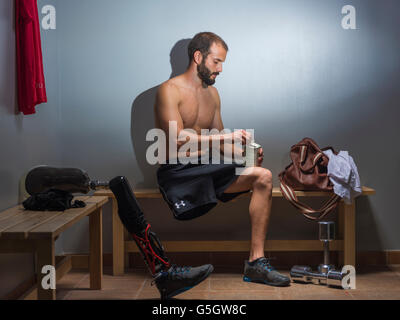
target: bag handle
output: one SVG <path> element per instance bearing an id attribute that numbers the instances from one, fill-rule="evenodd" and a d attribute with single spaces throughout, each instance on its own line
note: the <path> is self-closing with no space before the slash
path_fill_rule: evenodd
<path id="1" fill-rule="evenodd" d="M 318 161 L 321 157 L 327 157 L 321 152 L 317 152 L 312 160 L 307 162 L 308 163 L 304 163 L 306 156 L 308 146 L 306 145 L 301 145 L 300 148 L 300 155 L 298 167 L 305 173 L 310 172 L 316 165 Z M 293 157 L 292 156 L 292 161 L 294 161 Z M 293 148 L 296 146 L 292 147 Z"/>
<path id="2" fill-rule="evenodd" d="M 284 197 L 295 207 L 307 218 L 314 221 L 316 220 L 320 220 L 325 216 L 336 208 L 338 204 L 341 199 L 341 197 L 335 194 L 329 199 L 325 203 L 319 210 L 315 210 L 305 204 L 300 202 L 297 197 L 293 189 L 283 182 L 282 176 L 280 178 L 280 189 Z M 316 214 L 318 216 L 312 216 L 312 214 Z"/>

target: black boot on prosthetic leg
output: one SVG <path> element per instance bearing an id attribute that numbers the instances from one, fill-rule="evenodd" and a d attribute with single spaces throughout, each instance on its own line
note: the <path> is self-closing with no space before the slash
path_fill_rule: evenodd
<path id="1" fill-rule="evenodd" d="M 181 267 L 171 264 L 166 256 L 162 245 L 156 234 L 152 231 L 149 223 L 147 223 L 127 179 L 123 176 L 119 176 L 114 178 L 109 182 L 109 186 L 116 198 L 118 205 L 118 213 L 122 223 L 132 236 L 140 250 L 140 251 L 161 295 L 161 299 L 167 299 L 190 289 L 201 282 L 206 279 L 213 270 L 213 266 L 209 264 L 197 267 Z"/>

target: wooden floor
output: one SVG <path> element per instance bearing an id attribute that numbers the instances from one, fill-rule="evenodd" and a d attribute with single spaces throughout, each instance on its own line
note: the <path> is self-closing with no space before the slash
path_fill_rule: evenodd
<path id="1" fill-rule="evenodd" d="M 400 300 L 400 265 L 392 265 L 385 267 L 365 267 L 357 269 L 355 290 L 347 290 L 331 288 L 320 285 L 292 283 L 290 287 L 278 288 L 265 285 L 243 282 L 241 272 L 225 270 L 216 270 L 204 281 L 194 288 L 175 297 L 176 299 L 239 300 L 341 300 Z M 86 299 L 95 300 L 99 299 L 106 300 L 122 299 L 126 300 L 137 299 L 159 299 L 158 289 L 150 284 L 152 280 L 145 269 L 130 269 L 122 276 L 111 276 L 111 268 L 105 267 L 102 290 L 89 290 L 89 274 L 87 270 L 72 270 L 57 283 L 57 299 L 64 300 L 82 300 Z M 288 276 L 289 270 L 278 270 Z"/>

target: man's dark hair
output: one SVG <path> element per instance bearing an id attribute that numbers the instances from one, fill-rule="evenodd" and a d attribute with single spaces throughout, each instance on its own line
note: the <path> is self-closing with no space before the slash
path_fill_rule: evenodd
<path id="1" fill-rule="evenodd" d="M 190 42 L 188 46 L 188 51 L 189 61 L 189 65 L 193 59 L 194 54 L 198 49 L 202 54 L 204 59 L 208 56 L 210 47 L 213 43 L 217 43 L 222 45 L 226 51 L 228 51 L 228 47 L 224 40 L 222 38 L 215 34 L 211 32 L 203 32 L 196 34 Z"/>

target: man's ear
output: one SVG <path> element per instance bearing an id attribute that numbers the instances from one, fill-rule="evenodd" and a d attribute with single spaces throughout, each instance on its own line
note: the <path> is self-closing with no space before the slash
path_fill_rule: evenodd
<path id="1" fill-rule="evenodd" d="M 193 57 L 194 62 L 198 65 L 201 64 L 203 57 L 202 53 L 198 50 L 194 52 Z"/>

